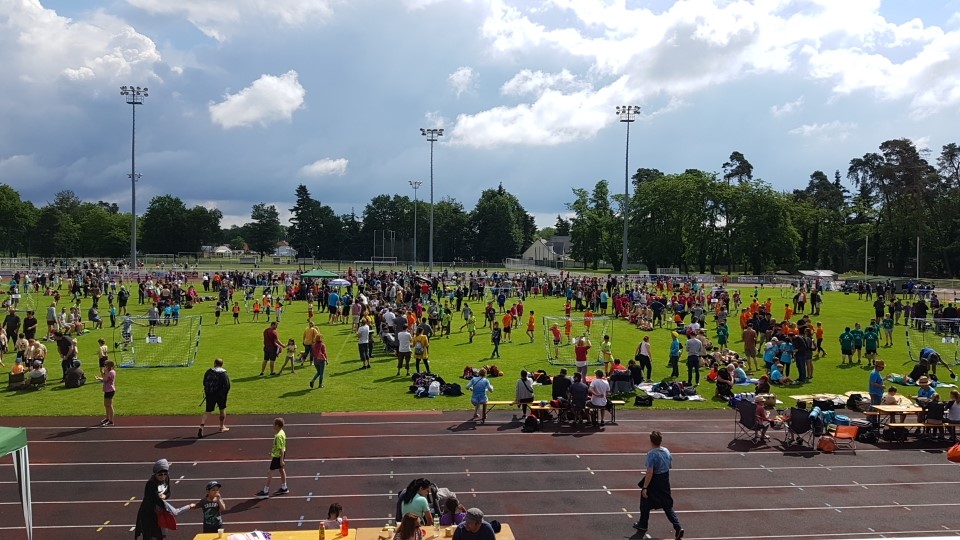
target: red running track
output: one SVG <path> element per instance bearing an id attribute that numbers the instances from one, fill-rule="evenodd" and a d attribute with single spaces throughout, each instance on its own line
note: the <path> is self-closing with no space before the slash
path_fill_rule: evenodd
<path id="1" fill-rule="evenodd" d="M 36 540 L 129 539 L 144 485 L 157 458 L 170 459 L 173 501 L 183 505 L 202 496 L 207 480 L 220 480 L 229 508 L 224 517 L 229 529 L 313 529 L 331 501 L 341 502 L 350 521 L 357 526 L 380 526 L 394 513 L 395 494 L 413 478 L 424 476 L 457 493 L 464 505 L 481 507 L 490 518 L 510 523 L 519 539 L 597 539 L 638 538 L 631 527 L 638 514 L 639 481 L 650 429 L 661 430 L 674 457 L 672 480 L 677 509 L 689 539 L 841 539 L 960 534 L 960 502 L 951 494 L 960 481 L 957 466 L 946 461 L 943 445 L 924 449 L 915 443 L 894 447 L 860 445 L 858 452 L 824 455 L 810 451 L 785 451 L 777 441 L 755 448 L 748 443 L 732 443 L 733 411 L 620 411 L 617 425 L 577 431 L 567 427 L 523 434 L 509 411 L 496 410 L 486 425 L 474 425 L 466 412 L 340 413 L 287 416 L 289 495 L 259 501 L 252 496 L 263 486 L 272 438 L 272 416 L 229 416 L 231 431 L 196 439 L 196 417 L 121 417 L 117 426 L 99 428 L 96 418 L 4 418 L 0 424 L 29 426 Z M 10 457 L 0 463 L 0 540 L 26 538 Z M 200 530 L 198 510 L 183 516 L 171 539 L 189 539 Z M 649 538 L 674 538 L 668 522 L 660 512 L 651 517 Z"/>

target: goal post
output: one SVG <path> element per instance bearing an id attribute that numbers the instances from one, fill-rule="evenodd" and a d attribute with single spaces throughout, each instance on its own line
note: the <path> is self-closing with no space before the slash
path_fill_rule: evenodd
<path id="1" fill-rule="evenodd" d="M 161 315 L 157 324 L 151 328 L 148 316 L 132 316 L 123 318 L 113 332 L 113 355 L 120 367 L 190 367 L 195 362 L 201 339 L 202 315 L 180 315 L 176 322 Z"/>
<path id="2" fill-rule="evenodd" d="M 580 316 L 543 316 L 544 341 L 547 359 L 551 365 L 568 366 L 575 366 L 575 341 L 581 337 L 585 337 L 591 342 L 592 346 L 590 350 L 591 364 L 603 366 L 603 362 L 600 347 L 604 335 L 610 335 L 613 339 L 612 332 L 613 326 L 611 318 L 605 316 L 588 318 Z M 554 324 L 560 332 L 560 345 L 555 344 Z"/>

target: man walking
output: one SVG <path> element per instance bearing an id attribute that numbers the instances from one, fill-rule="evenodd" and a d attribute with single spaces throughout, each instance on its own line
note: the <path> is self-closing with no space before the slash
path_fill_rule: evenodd
<path id="1" fill-rule="evenodd" d="M 638 484 L 641 489 L 641 512 L 640 519 L 633 526 L 643 538 L 647 531 L 649 517 L 651 509 L 662 509 L 675 530 L 675 540 L 683 539 L 684 531 L 674 510 L 669 479 L 669 471 L 672 465 L 672 456 L 668 449 L 661 446 L 662 440 L 662 434 L 658 431 L 652 431 L 649 436 L 652 448 L 647 454 L 645 466 L 646 474 Z"/>
<path id="2" fill-rule="evenodd" d="M 202 415 L 200 424 L 197 435 L 198 439 L 203 437 L 203 430 L 207 415 L 213 412 L 215 407 L 219 410 L 219 431 L 224 432 L 230 431 L 225 425 L 227 397 L 231 386 L 229 377 L 226 371 L 223 367 L 223 360 L 217 357 L 214 362 L 214 366 L 206 371 L 203 380 L 203 384 L 206 406 L 205 411 Z"/>
<path id="3" fill-rule="evenodd" d="M 270 365 L 270 375 L 275 375 L 275 362 L 279 353 L 283 347 L 279 340 L 277 329 L 278 323 L 274 321 L 263 331 L 263 350 L 264 354 L 261 369 L 260 376 L 264 376 L 264 372 L 268 362 Z"/>

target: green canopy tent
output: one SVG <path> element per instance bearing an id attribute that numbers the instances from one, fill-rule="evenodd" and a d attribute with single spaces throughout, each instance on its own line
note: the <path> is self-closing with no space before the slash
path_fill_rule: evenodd
<path id="1" fill-rule="evenodd" d="M 333 278 L 338 277 L 338 274 L 322 269 L 313 269 L 300 275 L 301 277 L 314 278 Z"/>
<path id="2" fill-rule="evenodd" d="M 28 445 L 26 429 L 20 428 L 0 427 L 0 457 L 13 453 L 14 469 L 17 477 L 20 497 L 23 508 L 27 536 L 28 540 L 33 540 L 32 527 L 32 502 L 30 482 Z"/>

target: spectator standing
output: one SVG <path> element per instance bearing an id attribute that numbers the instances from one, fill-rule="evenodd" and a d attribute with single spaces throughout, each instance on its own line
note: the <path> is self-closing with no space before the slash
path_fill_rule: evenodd
<path id="1" fill-rule="evenodd" d="M 485 423 L 486 415 L 487 411 L 488 393 L 493 391 L 493 386 L 486 377 L 486 369 L 482 368 L 478 371 L 478 376 L 473 378 L 467 385 L 466 390 L 472 390 L 471 401 L 475 408 L 475 412 L 471 420 L 475 420 L 480 419 L 481 424 Z M 479 414 L 482 406 L 482 416 Z"/>
<path id="2" fill-rule="evenodd" d="M 310 388 L 314 388 L 314 383 L 319 380 L 318 387 L 323 388 L 325 369 L 328 360 L 326 347 L 323 340 L 324 336 L 321 334 L 317 334 L 316 339 L 312 346 L 312 350 L 311 354 L 316 373 L 309 384 Z"/>
<path id="3" fill-rule="evenodd" d="M 610 407 L 609 398 L 610 388 L 609 384 L 604 378 L 603 370 L 597 369 L 595 373 L 595 377 L 589 387 L 590 404 L 591 408 L 599 410 L 599 415 L 600 419 L 599 423 L 600 427 L 605 425 L 605 413 Z"/>
<path id="4" fill-rule="evenodd" d="M 27 310 L 26 316 L 23 320 L 23 332 L 28 340 L 36 337 L 38 326 L 38 320 L 35 316 L 35 312 L 32 310 Z M 14 336 L 17 334 L 11 334 Z"/>
<path id="5" fill-rule="evenodd" d="M 358 347 L 361 363 L 360 369 L 366 369 L 370 368 L 370 348 L 369 346 L 371 337 L 370 332 L 370 328 L 367 319 L 364 317 L 359 319 L 358 325 L 356 333 L 358 340 Z"/>
<path id="6" fill-rule="evenodd" d="M 203 430 L 207 415 L 213 412 L 215 408 L 219 409 L 219 430 L 224 433 L 230 430 L 225 424 L 227 400 L 231 385 L 228 373 L 223 367 L 223 362 L 222 358 L 215 358 L 213 366 L 206 371 L 203 380 L 203 386 L 205 398 L 205 411 L 201 416 L 201 420 L 197 435 L 198 439 L 203 437 Z"/>
<path id="7" fill-rule="evenodd" d="M 649 437 L 652 448 L 647 454 L 645 463 L 646 471 L 645 475 L 639 483 L 641 490 L 641 512 L 640 519 L 632 526 L 639 531 L 642 538 L 646 533 L 648 528 L 649 513 L 653 509 L 662 509 L 673 526 L 675 531 L 675 540 L 683 539 L 684 531 L 673 508 L 674 502 L 672 498 L 669 476 L 669 472 L 672 466 L 672 455 L 666 447 L 662 447 L 662 434 L 658 431 L 652 431 Z"/>

